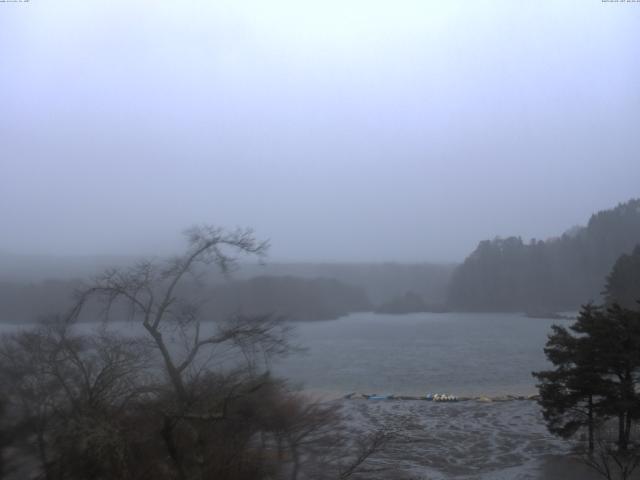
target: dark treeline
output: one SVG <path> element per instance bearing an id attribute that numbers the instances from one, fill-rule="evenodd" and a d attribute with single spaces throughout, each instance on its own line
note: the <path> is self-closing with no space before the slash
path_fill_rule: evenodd
<path id="1" fill-rule="evenodd" d="M 363 289 L 345 284 L 337 280 L 320 278 L 308 279 L 287 276 L 283 277 L 274 277 L 262 276 L 243 281 L 236 281 L 221 285 L 214 289 L 211 294 L 212 318 L 222 320 L 236 313 L 254 315 L 268 312 L 294 320 L 321 320 L 338 318 L 352 312 L 371 311 L 371 304 Z"/>
<path id="2" fill-rule="evenodd" d="M 264 275 L 291 276 L 306 278 L 332 278 L 349 285 L 355 286 L 363 289 L 373 304 L 378 305 L 388 302 L 410 291 L 416 293 L 428 304 L 442 304 L 446 298 L 448 285 L 456 265 L 452 264 L 422 263 L 409 264 L 405 263 L 383 262 L 385 263 L 269 263 L 258 271 L 255 266 L 253 270 L 244 268 L 238 274 L 252 276 Z"/>
<path id="3" fill-rule="evenodd" d="M 211 300 L 205 307 L 211 321 L 239 312 L 272 312 L 294 320 L 312 320 L 331 319 L 354 312 L 367 311 L 393 300 L 409 291 L 415 292 L 426 305 L 441 305 L 444 301 L 446 290 L 453 266 L 432 264 L 344 264 L 280 263 L 257 265 L 244 263 L 228 277 L 216 272 L 205 272 L 207 288 L 206 292 L 194 282 L 184 287 L 198 290 Z M 56 259 L 45 260 L 40 271 L 31 257 L 4 257 L 10 268 L 3 270 L 0 285 L 1 322 L 28 323 L 53 311 L 65 311 L 70 305 L 72 293 L 82 285 L 82 281 L 69 276 L 83 274 L 81 278 L 91 278 L 100 266 L 100 259 L 76 260 L 71 267 L 56 270 Z M 116 258 L 116 266 L 125 267 L 136 263 L 134 258 Z M 98 306 L 88 306 L 90 313 L 82 320 L 93 320 L 98 312 Z M 22 262 L 25 267 L 20 276 Z"/>
<path id="4" fill-rule="evenodd" d="M 440 313 L 447 311 L 447 309 L 445 305 L 441 303 L 429 303 L 424 300 L 422 296 L 412 291 L 407 291 L 405 294 L 394 298 L 380 305 L 375 309 L 376 313 L 393 314 L 401 314 L 427 312 Z"/>
<path id="5" fill-rule="evenodd" d="M 198 282 L 185 282 L 181 289 L 184 294 L 196 294 L 207 300 L 201 307 L 206 320 L 221 321 L 240 313 L 249 315 L 260 314 L 267 312 L 291 320 L 324 320 L 337 318 L 354 312 L 371 311 L 372 307 L 369 299 L 363 289 L 342 283 L 334 279 L 260 276 L 244 280 L 234 280 L 206 286 Z M 52 312 L 66 311 L 73 302 L 73 292 L 84 284 L 78 280 L 48 280 L 40 283 L 25 285 L 7 282 L 0 282 L 0 302 L 2 313 L 2 321 L 14 323 L 25 323 L 32 322 Z M 101 317 L 101 306 L 92 301 L 85 309 L 80 321 L 92 321 Z M 111 310 L 118 312 L 119 305 L 115 305 Z"/>
<path id="6" fill-rule="evenodd" d="M 447 285 L 457 264 L 444 264 L 424 262 L 418 263 L 374 262 L 280 262 L 269 260 L 264 264 L 240 263 L 237 271 L 233 273 L 233 279 L 242 280 L 263 276 L 283 277 L 287 276 L 311 279 L 316 278 L 332 278 L 349 285 L 362 288 L 374 304 L 380 304 L 411 291 L 418 293 L 427 303 L 442 303 L 446 297 Z M 133 264 L 141 258 L 133 256 L 73 256 L 13 255 L 0 252 L 0 285 L 14 284 L 19 285 L 40 284 L 48 280 L 61 280 L 70 281 L 92 277 L 104 269 L 112 267 L 125 267 Z M 207 272 L 207 281 L 212 284 L 226 283 L 226 278 L 218 272 Z"/>
<path id="7" fill-rule="evenodd" d="M 34 321 L 53 312 L 65 311 L 71 307 L 73 292 L 83 284 L 80 280 L 48 280 L 36 283 L 24 283 L 4 281 L 0 283 L 0 321 L 8 323 L 26 323 Z"/>
<path id="8" fill-rule="evenodd" d="M 613 209 L 599 212 L 591 217 L 586 227 L 575 227 L 558 238 L 542 241 L 533 239 L 527 244 L 519 237 L 500 238 L 482 241 L 475 250 L 453 274 L 448 294 L 448 301 L 453 308 L 478 311 L 502 310 L 513 311 L 568 310 L 576 308 L 587 299 L 598 300 L 602 291 L 604 279 L 620 255 L 631 252 L 640 241 L 640 200 L 635 199 L 619 205 Z"/>
<path id="9" fill-rule="evenodd" d="M 270 311 L 301 320 L 329 319 L 357 311 L 370 310 L 393 312 L 457 310 L 476 311 L 527 311 L 533 313 L 576 309 L 586 300 L 599 301 L 604 279 L 620 255 L 629 254 L 640 242 L 640 200 L 632 200 L 613 209 L 593 214 L 586 227 L 574 227 L 558 238 L 525 242 L 519 236 L 481 241 L 475 251 L 460 265 L 422 263 L 416 264 L 381 263 L 271 263 L 264 265 L 241 264 L 231 281 L 219 272 L 208 273 L 207 282 L 214 289 L 207 292 L 217 306 L 210 312 L 212 320 L 237 311 Z M 135 264 L 134 257 L 57 258 L 0 255 L 3 267 L 0 272 L 0 303 L 3 322 L 29 322 L 51 311 L 62 311 L 67 305 L 69 295 L 81 282 L 75 278 L 89 278 L 108 259 L 118 266 Z"/>

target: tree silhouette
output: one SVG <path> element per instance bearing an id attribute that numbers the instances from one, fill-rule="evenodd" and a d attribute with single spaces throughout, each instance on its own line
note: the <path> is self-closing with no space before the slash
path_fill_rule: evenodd
<path id="1" fill-rule="evenodd" d="M 618 450 L 625 451 L 629 445 L 633 419 L 638 419 L 640 400 L 636 388 L 640 375 L 640 312 L 628 310 L 617 305 L 607 308 L 586 305 L 582 309 L 576 322 L 568 328 L 554 326 L 545 349 L 545 353 L 555 369 L 532 373 L 539 381 L 540 403 L 549 431 L 565 437 L 573 436 L 580 428 L 587 427 L 589 434 L 589 449 L 593 451 L 595 426 L 616 418 L 618 421 Z"/>
<path id="2" fill-rule="evenodd" d="M 609 305 L 617 304 L 628 309 L 636 309 L 640 308 L 640 267 L 640 245 L 639 243 L 630 254 L 624 254 L 619 257 L 606 279 L 606 284 L 604 293 L 606 303 Z"/>

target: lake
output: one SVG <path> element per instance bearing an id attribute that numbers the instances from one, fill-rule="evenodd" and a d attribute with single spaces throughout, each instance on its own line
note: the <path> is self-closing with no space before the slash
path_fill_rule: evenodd
<path id="1" fill-rule="evenodd" d="M 516 314 L 490 313 L 460 313 L 393 315 L 361 313 L 330 321 L 295 323 L 295 342 L 306 349 L 305 353 L 293 355 L 274 364 L 273 371 L 310 391 L 336 397 L 352 392 L 421 395 L 431 392 L 441 392 L 467 396 L 537 393 L 531 371 L 549 368 L 543 350 L 551 325 L 568 321 L 532 319 Z M 597 478 L 573 456 L 568 456 L 575 444 L 552 436 L 546 429 L 538 405 L 533 401 L 440 403 L 420 401 L 395 401 L 337 400 L 342 407 L 345 420 L 356 436 L 381 428 L 391 428 L 395 433 L 394 440 L 369 461 L 379 471 L 368 478 L 378 480 L 427 478 L 441 480 L 450 478 L 496 480 L 513 479 L 546 479 L 583 480 Z M 129 334 L 144 333 L 138 324 L 114 322 L 113 327 Z M 14 331 L 21 327 L 0 323 L 0 332 Z M 95 325 L 83 324 L 80 329 L 92 329 Z M 204 333 L 211 328 L 210 324 L 203 327 Z"/>
<path id="2" fill-rule="evenodd" d="M 304 354 L 291 357 L 274 365 L 274 372 L 304 385 L 308 390 L 340 394 L 351 392 L 400 394 L 413 395 L 438 392 L 466 395 L 532 394 L 536 392 L 531 371 L 549 368 L 543 350 L 553 323 L 571 323 L 566 321 L 527 318 L 520 314 L 490 313 L 426 313 L 403 315 L 386 315 L 363 313 L 350 315 L 333 321 L 306 323 L 296 323 L 296 342 L 307 349 Z"/>
<path id="3" fill-rule="evenodd" d="M 513 394 L 527 395 L 535 393 L 535 381 L 530 372 L 548 367 L 543 350 L 551 325 L 555 323 L 571 323 L 564 321 L 527 318 L 520 314 L 490 313 L 426 313 L 403 315 L 385 315 L 369 313 L 359 313 L 331 321 L 295 322 L 294 341 L 306 351 L 275 362 L 272 367 L 273 372 L 308 390 L 333 395 L 342 395 L 351 392 L 421 395 L 428 393 L 442 392 L 465 396 Z M 114 321 L 114 328 L 130 332 L 146 333 L 137 325 Z M 14 325 L 1 324 L 0 331 L 11 331 L 19 328 Z"/>

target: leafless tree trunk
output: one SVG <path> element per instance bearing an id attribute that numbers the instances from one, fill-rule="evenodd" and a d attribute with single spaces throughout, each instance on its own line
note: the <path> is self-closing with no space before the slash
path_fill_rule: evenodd
<path id="1" fill-rule="evenodd" d="M 200 467 L 205 456 L 201 449 L 202 421 L 222 420 L 225 414 L 223 405 L 213 410 L 194 407 L 198 402 L 190 390 L 189 381 L 204 351 L 225 344 L 251 355 L 258 352 L 266 356 L 287 352 L 287 329 L 278 320 L 268 315 L 249 317 L 237 316 L 216 324 L 215 332 L 206 336 L 201 335 L 201 302 L 183 293 L 188 279 L 199 278 L 202 267 L 213 265 L 226 274 L 235 266 L 235 254 L 246 254 L 261 257 L 266 253 L 267 244 L 256 240 L 251 230 L 238 230 L 230 232 L 208 226 L 193 228 L 187 231 L 188 248 L 184 254 L 167 261 L 145 261 L 125 270 L 112 269 L 97 278 L 94 283 L 78 293 L 77 303 L 70 317 L 77 318 L 86 302 L 94 298 L 104 300 L 107 313 L 114 302 L 123 302 L 128 308 L 131 318 L 139 321 L 152 340 L 162 359 L 165 372 L 175 393 L 175 406 L 165 412 L 166 421 L 162 432 L 169 454 L 184 478 L 200 478 L 204 469 Z M 185 455 L 177 454 L 172 436 L 176 425 L 190 423 L 197 438 L 190 456 L 192 468 L 187 469 Z M 179 353 L 164 334 L 171 329 L 178 329 L 187 346 Z"/>
<path id="2" fill-rule="evenodd" d="M 344 466 L 339 476 L 339 480 L 345 480 L 352 477 L 355 474 L 361 469 L 363 464 L 375 453 L 382 449 L 389 440 L 391 435 L 384 431 L 377 431 L 366 438 L 358 442 L 358 446 L 355 457 L 351 462 Z"/>
<path id="3" fill-rule="evenodd" d="M 39 460 L 43 478 L 49 479 L 67 477 L 67 472 L 72 471 L 81 458 L 72 456 L 67 462 L 60 461 L 65 452 L 75 450 L 83 439 L 75 435 L 74 428 L 79 429 L 97 443 L 94 447 L 104 447 L 105 451 L 114 446 L 101 428 L 106 425 L 104 418 L 121 415 L 143 392 L 146 380 L 147 350 L 134 338 L 117 336 L 104 332 L 89 336 L 73 333 L 71 324 L 59 319 L 45 323 L 34 330 L 4 336 L 0 345 L 0 375 L 14 420 L 13 431 L 23 438 L 24 453 L 15 453 L 27 459 Z M 107 440 L 107 444 L 100 444 L 101 439 Z"/>
<path id="4" fill-rule="evenodd" d="M 640 448 L 635 446 L 630 449 L 628 445 L 624 448 L 607 439 L 602 435 L 598 435 L 595 442 L 595 449 L 587 453 L 583 458 L 584 463 L 607 480 L 629 480 L 640 464 Z"/>
<path id="5" fill-rule="evenodd" d="M 317 402 L 287 389 L 285 383 L 269 377 L 267 359 L 289 352 L 288 329 L 279 319 L 266 315 L 252 317 L 238 316 L 206 325 L 200 301 L 192 295 L 190 279 L 201 277 L 202 268 L 213 264 L 226 273 L 233 267 L 235 254 L 263 255 L 267 245 L 256 241 L 250 231 L 225 232 L 207 226 L 188 231 L 189 246 L 185 254 L 168 261 L 143 261 L 129 268 L 109 270 L 78 292 L 77 303 L 69 315 L 31 331 L 4 337 L 0 345 L 0 381 L 9 386 L 12 405 L 27 420 L 30 438 L 38 440 L 29 449 L 30 458 L 42 460 L 42 477 L 75 479 L 94 478 L 201 480 L 214 477 L 229 480 L 306 478 L 347 479 L 359 471 L 367 459 L 382 446 L 385 436 L 375 435 L 355 442 L 344 430 L 335 404 Z M 92 335 L 79 335 L 75 329 L 84 305 L 93 300 L 104 301 L 106 318 L 113 317 L 112 305 L 127 306 L 126 318 L 142 326 L 143 338 L 114 335 L 107 321 Z M 238 362 L 235 370 L 213 366 L 219 349 L 236 351 Z"/>

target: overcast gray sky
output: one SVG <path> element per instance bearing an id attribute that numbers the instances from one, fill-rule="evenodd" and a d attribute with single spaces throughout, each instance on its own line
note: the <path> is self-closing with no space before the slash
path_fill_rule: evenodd
<path id="1" fill-rule="evenodd" d="M 544 239 L 588 219 L 590 213 L 640 195 L 640 3 L 609 3 L 596 0 L 449 1 L 405 0 L 105 1 L 32 0 L 28 3 L 0 3 L 0 252 L 58 254 L 161 254 L 180 249 L 180 230 L 195 223 L 254 227 L 258 236 L 272 239 L 272 260 L 437 261 L 461 260 L 482 239 L 513 234 Z"/>

